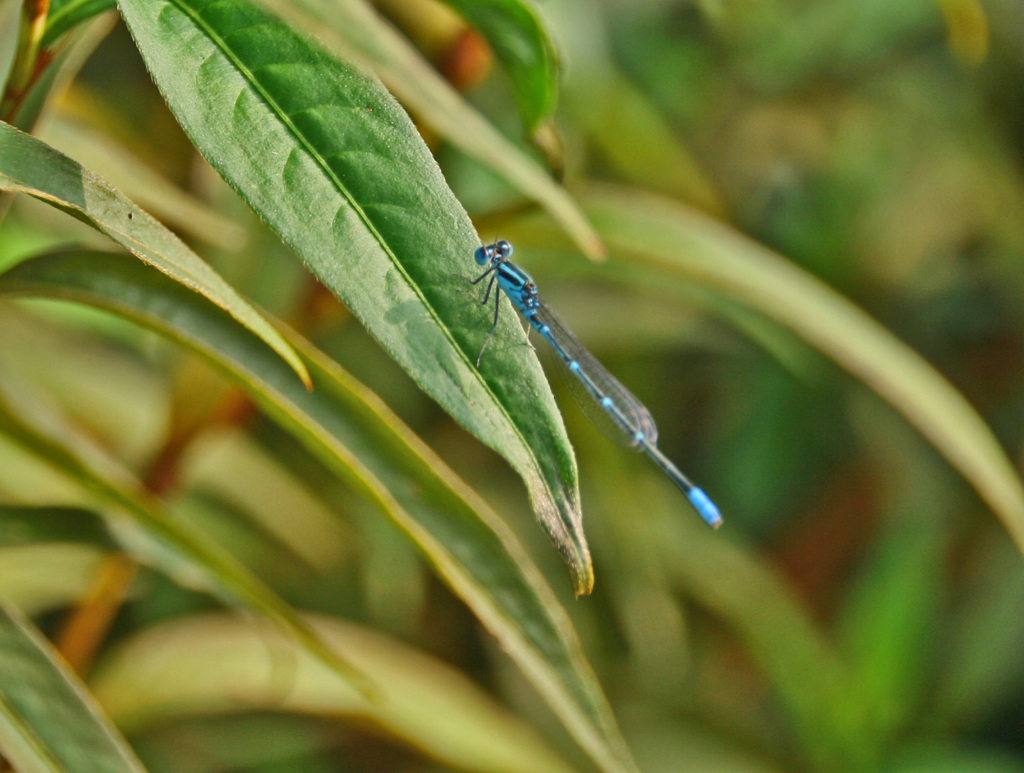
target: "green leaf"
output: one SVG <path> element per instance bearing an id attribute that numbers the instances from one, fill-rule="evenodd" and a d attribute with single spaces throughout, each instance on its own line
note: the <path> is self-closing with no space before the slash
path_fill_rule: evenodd
<path id="1" fill-rule="evenodd" d="M 97 699 L 127 733 L 136 733 L 152 725 L 195 715 L 220 714 L 263 709 L 372 722 L 374 726 L 450 768 L 468 771 L 502 771 L 506 773 L 568 773 L 571 769 L 531 729 L 492 700 L 457 670 L 395 639 L 354 624 L 322 616 L 311 620 L 318 632 L 338 650 L 348 652 L 388 697 L 386 701 L 368 702 L 310 658 L 289 648 L 288 643 L 242 620 L 221 615 L 202 615 L 158 625 L 133 637 L 98 666 L 91 681 Z M 287 678 L 267 679 L 268 657 L 279 662 Z"/>
<path id="2" fill-rule="evenodd" d="M 228 602 L 247 607 L 271 620 L 364 693 L 370 696 L 372 689 L 365 677 L 319 639 L 290 607 L 219 546 L 202 535 L 184 528 L 124 469 L 88 438 L 76 432 L 52 406 L 42 404 L 11 374 L 0 370 L 0 431 L 51 466 L 67 475 L 104 506 L 101 512 L 110 530 L 128 551 L 140 560 L 166 571 L 183 584 L 194 585 L 218 595 Z"/>
<path id="3" fill-rule="evenodd" d="M 98 176 L 31 136 L 0 121 L 0 190 L 24 193 L 57 207 L 102 232 L 144 261 L 220 306 L 266 341 L 305 381 L 308 377 L 297 357 L 268 323 L 215 272 L 178 238 Z"/>
<path id="4" fill-rule="evenodd" d="M 242 386 L 264 410 L 358 492 L 363 494 L 407 535 L 439 575 L 492 633 L 580 744 L 605 772 L 635 769 L 605 699 L 566 616 L 539 573 L 502 521 L 376 397 L 313 347 L 294 336 L 288 338 L 306 360 L 316 388 L 309 392 L 288 375 L 287 367 L 256 338 L 207 301 L 141 265 L 111 255 L 66 253 L 28 260 L 0 276 L 0 293 L 61 298 L 103 307 L 171 337 L 204 356 Z"/>
<path id="5" fill-rule="evenodd" d="M 83 685 L 67 668 L 40 632 L 12 608 L 0 602 L 0 657 L 4 665 L 0 672 L 0 750 L 13 768 L 21 773 L 140 773 L 145 770 L 128 745 L 94 703 Z"/>
<path id="6" fill-rule="evenodd" d="M 538 11 L 530 0 L 442 0 L 463 17 L 486 38 L 498 59 L 508 72 L 526 131 L 533 132 L 551 117 L 558 99 L 558 65 L 556 52 L 551 38 L 541 21 Z"/>
<path id="7" fill-rule="evenodd" d="M 296 28 L 323 41 L 332 51 L 377 73 L 394 93 L 420 120 L 545 209 L 588 256 L 598 257 L 604 254 L 603 245 L 574 200 L 541 166 L 505 137 L 463 98 L 403 36 L 378 15 L 370 5 L 362 0 L 347 0 L 337 3 L 326 0 L 257 0 Z"/>
<path id="8" fill-rule="evenodd" d="M 479 243 L 468 217 L 448 187 L 407 115 L 375 79 L 335 60 L 271 16 L 236 0 L 122 0 L 121 10 L 156 83 L 187 134 L 219 172 L 349 308 L 426 393 L 483 442 L 504 456 L 526 482 L 534 510 L 569 564 L 577 594 L 589 592 L 593 578 L 579 507 L 577 471 L 562 421 L 538 362 L 512 315 L 506 313 L 481 370 L 473 366 L 490 327 L 489 313 L 476 304 L 463 277 L 480 270 L 470 258 Z"/>

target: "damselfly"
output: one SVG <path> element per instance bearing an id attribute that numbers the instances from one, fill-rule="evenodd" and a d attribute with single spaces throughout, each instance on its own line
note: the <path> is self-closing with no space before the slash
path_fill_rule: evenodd
<path id="1" fill-rule="evenodd" d="M 549 342 L 565 365 L 582 386 L 588 396 L 610 420 L 610 433 L 627 446 L 647 454 L 685 494 L 697 513 L 714 529 L 723 523 L 718 509 L 706 494 L 691 482 L 656 446 L 658 433 L 654 420 L 641 402 L 593 357 L 559 318 L 539 297 L 536 285 L 528 273 L 511 263 L 512 245 L 503 240 L 476 249 L 475 258 L 479 265 L 489 268 L 471 284 L 476 284 L 490 277 L 482 304 L 487 304 L 496 284 L 538 333 Z M 495 293 L 494 323 L 477 359 L 478 366 L 498 324 L 501 294 Z"/>

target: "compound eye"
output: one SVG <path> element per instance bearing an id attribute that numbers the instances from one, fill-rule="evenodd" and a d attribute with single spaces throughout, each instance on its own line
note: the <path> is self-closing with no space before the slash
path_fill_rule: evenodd
<path id="1" fill-rule="evenodd" d="M 483 247 L 483 246 L 476 249 L 474 256 L 477 263 L 482 266 L 487 264 L 490 260 L 492 249 L 492 247 Z"/>
<path id="2" fill-rule="evenodd" d="M 508 241 L 502 240 L 493 245 L 497 250 L 499 256 L 503 259 L 509 258 L 513 253 L 513 247 Z"/>

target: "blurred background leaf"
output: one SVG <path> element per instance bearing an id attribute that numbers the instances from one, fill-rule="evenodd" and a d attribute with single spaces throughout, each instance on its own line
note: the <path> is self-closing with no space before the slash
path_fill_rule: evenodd
<path id="1" fill-rule="evenodd" d="M 274 637 L 248 622 L 217 616 L 198 616 L 156 626 L 123 643 L 98 669 L 94 684 L 97 697 L 115 720 L 133 735 L 187 715 L 203 716 L 265 709 L 368 721 L 437 760 L 459 770 L 524 772 L 541 770 L 564 773 L 573 769 L 547 749 L 535 732 L 496 705 L 458 671 L 381 634 L 329 618 L 316 621 L 319 631 L 340 650 L 355 653 L 359 664 L 391 697 L 385 704 L 365 700 L 280 637 Z"/>

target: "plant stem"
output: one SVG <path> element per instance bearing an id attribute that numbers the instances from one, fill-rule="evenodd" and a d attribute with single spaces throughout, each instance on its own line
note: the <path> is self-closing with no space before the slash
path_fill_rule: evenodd
<path id="1" fill-rule="evenodd" d="M 79 602 L 73 613 L 66 617 L 55 639 L 55 645 L 69 666 L 78 674 L 84 675 L 92 662 L 100 643 L 106 639 L 109 628 L 121 607 L 136 573 L 137 565 L 129 556 L 115 552 L 107 555 L 88 594 Z"/>

